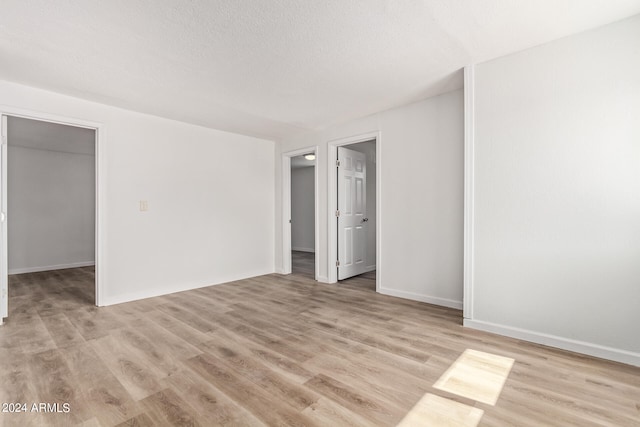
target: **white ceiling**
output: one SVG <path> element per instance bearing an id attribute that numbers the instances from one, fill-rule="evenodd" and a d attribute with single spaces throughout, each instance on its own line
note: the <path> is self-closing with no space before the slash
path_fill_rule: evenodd
<path id="1" fill-rule="evenodd" d="M 0 4 L 0 78 L 95 101 L 219 129 L 275 139 L 345 121 L 462 87 L 461 68 L 640 13 L 640 0 L 270 0 L 152 0 L 32 0 L 3 0 Z"/>

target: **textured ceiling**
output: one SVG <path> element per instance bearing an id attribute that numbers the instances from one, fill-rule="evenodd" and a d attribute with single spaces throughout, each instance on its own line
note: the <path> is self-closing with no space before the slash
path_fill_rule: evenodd
<path id="1" fill-rule="evenodd" d="M 0 5 L 0 78 L 99 102 L 228 131 L 274 139 L 335 124 L 458 88 L 462 86 L 461 66 L 487 60 L 640 13 L 640 0 L 288 0 L 65 0 L 1 0 Z"/>

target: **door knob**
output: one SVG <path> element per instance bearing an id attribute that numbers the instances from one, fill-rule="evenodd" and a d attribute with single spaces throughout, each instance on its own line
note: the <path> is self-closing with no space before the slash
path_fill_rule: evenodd
<path id="1" fill-rule="evenodd" d="M 364 218 L 363 217 L 362 222 L 368 222 L 369 219 L 368 218 Z"/>

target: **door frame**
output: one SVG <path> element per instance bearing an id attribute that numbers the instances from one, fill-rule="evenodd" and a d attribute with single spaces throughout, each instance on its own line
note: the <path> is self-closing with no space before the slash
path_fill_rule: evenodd
<path id="1" fill-rule="evenodd" d="M 96 122 L 64 116 L 0 105 L 0 117 L 8 116 L 35 120 L 95 130 L 95 249 L 95 306 L 102 306 L 105 283 L 105 265 L 104 261 L 106 237 L 105 219 L 106 215 L 106 170 L 105 165 L 106 151 L 106 129 L 104 124 Z M 0 291 L 8 290 L 8 257 L 7 222 L 11 219 L 7 218 L 2 224 L 2 233 L 0 237 Z M 3 155 L 0 167 L 0 181 L 2 181 L 2 194 L 0 210 L 6 215 L 7 209 L 7 148 L 4 137 L 2 143 Z M 2 135 L 7 135 L 6 120 L 2 118 Z M 8 315 L 1 306 L 0 311 L 0 321 Z"/>
<path id="2" fill-rule="evenodd" d="M 319 181 L 319 149 L 317 145 L 290 151 L 282 153 L 282 252 L 282 274 L 291 274 L 292 270 L 291 251 L 292 251 L 291 236 L 291 158 L 306 154 L 312 153 L 316 156 L 314 168 L 314 249 L 315 262 L 314 267 L 315 271 L 314 276 L 314 280 L 318 281 L 319 273 L 319 193 L 318 187 Z"/>
<path id="3" fill-rule="evenodd" d="M 333 140 L 327 142 L 328 152 L 328 201 L 328 234 L 327 238 L 328 248 L 328 262 L 327 266 L 328 276 L 328 283 L 338 283 L 336 260 L 338 259 L 337 250 L 338 240 L 337 236 L 338 230 L 336 218 L 337 204 L 337 175 L 336 170 L 337 148 L 342 146 L 346 146 L 369 141 L 376 140 L 376 179 L 375 183 L 376 187 L 376 293 L 382 288 L 382 283 L 381 264 L 382 256 L 381 252 L 382 209 L 381 185 L 382 181 L 381 166 L 381 131 L 373 131 L 365 133 Z"/>

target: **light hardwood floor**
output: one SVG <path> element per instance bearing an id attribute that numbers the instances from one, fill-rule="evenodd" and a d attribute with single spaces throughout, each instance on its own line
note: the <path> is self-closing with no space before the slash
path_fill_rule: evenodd
<path id="1" fill-rule="evenodd" d="M 315 276 L 315 254 L 313 253 L 298 251 L 292 251 L 292 274 L 309 279 L 314 280 Z"/>
<path id="2" fill-rule="evenodd" d="M 70 413 L 0 413 L 0 425 L 110 426 L 115 425 L 316 425 L 327 426 L 360 425 L 407 425 L 435 414 L 438 423 L 464 407 L 483 426 L 637 426 L 640 418 L 640 369 L 463 328 L 459 311 L 381 295 L 359 285 L 321 285 L 302 275 L 271 275 L 103 308 L 93 307 L 93 270 L 85 268 L 10 277 L 10 318 L 0 329 L 0 401 L 18 403 L 70 403 Z M 476 401 L 433 387 L 467 349 L 515 360 L 495 405 Z M 404 419 L 414 406 L 423 411 Z"/>
<path id="3" fill-rule="evenodd" d="M 293 275 L 313 280 L 315 279 L 315 254 L 307 252 L 297 251 L 292 251 L 292 271 Z M 343 280 L 340 283 L 341 285 L 350 286 L 366 290 L 376 291 L 376 272 L 372 271 L 354 277 Z"/>

